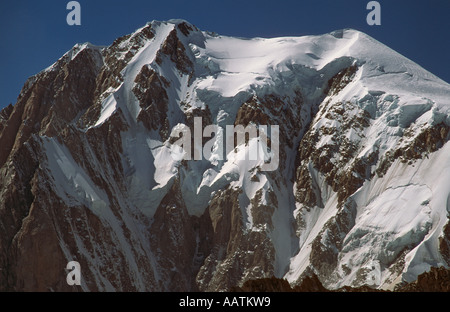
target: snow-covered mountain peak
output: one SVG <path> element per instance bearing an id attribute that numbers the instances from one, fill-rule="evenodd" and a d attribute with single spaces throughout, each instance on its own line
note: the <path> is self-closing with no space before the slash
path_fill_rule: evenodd
<path id="1" fill-rule="evenodd" d="M 0 226 L 0 263 L 9 263 L 9 276 L 0 275 L 0 289 L 67 289 L 56 275 L 41 272 L 62 272 L 68 260 L 78 259 L 84 269 L 82 290 L 227 290 L 248 280 L 273 276 L 286 278 L 293 285 L 300 283 L 305 276 L 314 275 L 329 289 L 349 285 L 391 289 L 401 282 L 411 281 L 431 266 L 450 266 L 449 188 L 450 85 L 368 35 L 351 28 L 315 36 L 264 38 L 238 38 L 206 32 L 183 20 L 151 21 L 131 34 L 120 37 L 106 48 L 87 44 L 76 45 L 53 65 L 27 81 L 15 106 L 0 112 Z M 260 136 L 240 139 L 232 131 L 231 149 L 226 149 L 227 128 L 255 126 Z M 186 135 L 186 151 L 176 144 Z M 276 160 L 276 165 L 265 171 L 267 163 Z"/>

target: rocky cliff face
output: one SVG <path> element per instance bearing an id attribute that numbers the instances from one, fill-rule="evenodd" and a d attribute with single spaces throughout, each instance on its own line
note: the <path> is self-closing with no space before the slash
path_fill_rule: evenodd
<path id="1" fill-rule="evenodd" d="M 185 21 L 152 22 L 131 34 L 117 39 L 111 46 L 76 45 L 52 66 L 27 80 L 15 105 L 0 111 L 0 291 L 194 291 L 220 291 L 242 286 L 245 281 L 275 277 L 287 279 L 293 287 L 311 276 L 330 289 L 346 286 L 393 289 L 399 283 L 412 281 L 431 267 L 449 266 L 449 178 L 450 86 L 363 33 L 347 30 L 314 37 L 262 39 L 236 39 L 203 32 Z M 247 157 L 258 146 L 255 138 L 246 138 L 227 155 L 223 151 L 226 125 L 259 126 L 257 135 L 267 134 L 269 148 L 255 160 Z M 191 137 L 191 157 L 203 149 L 213 137 L 209 155 L 189 160 L 172 157 L 177 138 L 172 132 L 184 126 L 194 135 L 200 133 L 200 141 Z M 82 286 L 68 286 L 66 264 L 72 260 L 81 263 Z M 264 171 L 264 164 L 279 158 L 276 170 Z M 203 132 L 210 123 L 218 126 L 214 134 Z M 202 119 L 200 128 L 195 125 L 196 116 Z M 279 136 L 273 134 L 274 125 L 279 126 Z"/>

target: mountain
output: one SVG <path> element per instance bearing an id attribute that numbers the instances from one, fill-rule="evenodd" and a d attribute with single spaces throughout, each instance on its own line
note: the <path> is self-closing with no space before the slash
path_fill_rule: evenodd
<path id="1" fill-rule="evenodd" d="M 222 291 L 242 286 L 245 281 L 274 277 L 286 279 L 293 288 L 312 275 L 328 289 L 363 286 L 391 290 L 400 284 L 416 280 L 418 276 L 434 267 L 450 267 L 450 142 L 450 85 L 362 32 L 346 29 L 318 36 L 243 39 L 208 33 L 181 19 L 164 22 L 154 21 L 102 48 L 88 43 L 76 45 L 51 66 L 27 80 L 14 106 L 10 105 L 0 112 L 0 291 Z M 69 286 L 66 281 L 68 261 L 79 261 L 81 272 L 81 286 Z M 255 130 L 258 135 L 240 138 L 227 131 L 240 126 Z"/>

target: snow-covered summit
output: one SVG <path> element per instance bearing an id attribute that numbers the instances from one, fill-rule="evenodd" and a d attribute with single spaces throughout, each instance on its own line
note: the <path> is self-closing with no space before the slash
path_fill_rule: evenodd
<path id="1" fill-rule="evenodd" d="M 215 35 L 200 31 L 194 26 L 183 20 L 171 20 L 167 22 L 154 21 L 148 24 L 155 34 L 138 53 L 125 69 L 129 73 L 128 67 L 139 68 L 146 63 L 157 72 L 183 86 L 182 78 L 167 72 L 169 70 L 156 63 L 156 56 L 160 47 L 171 31 L 180 25 L 186 25 L 195 35 L 184 33 L 178 30 L 179 39 L 187 50 L 186 55 L 194 62 L 195 82 L 191 82 L 189 90 L 182 90 L 185 94 L 179 94 L 181 103 L 190 100 L 195 107 L 201 106 L 202 100 L 195 97 L 194 89 L 215 91 L 225 98 L 235 96 L 240 92 L 254 93 L 275 85 L 280 80 L 286 80 L 291 73 L 296 71 L 300 74 L 294 78 L 298 84 L 310 84 L 312 78 L 318 91 L 309 89 L 307 96 L 314 97 L 319 95 L 329 77 L 342 67 L 357 63 L 360 69 L 358 74 L 359 86 L 356 96 L 363 97 L 364 93 L 381 91 L 412 99 L 429 98 L 441 109 L 448 111 L 448 97 L 449 87 L 446 83 L 408 59 L 363 33 L 352 29 L 346 29 L 319 36 L 314 36 L 246 39 Z M 134 74 L 127 74 L 128 80 L 134 80 Z M 188 91 L 192 99 L 185 98 Z M 106 115 L 102 115 L 99 120 L 104 120 Z M 135 111 L 140 109 L 130 108 Z"/>

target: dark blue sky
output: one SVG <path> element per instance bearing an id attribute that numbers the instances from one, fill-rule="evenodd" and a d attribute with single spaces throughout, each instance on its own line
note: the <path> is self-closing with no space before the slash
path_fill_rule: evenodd
<path id="1" fill-rule="evenodd" d="M 32 1 L 0 1 L 0 108 L 10 103 L 14 103 L 26 79 L 50 65 L 77 43 L 89 42 L 99 45 L 109 45 L 118 37 L 132 32 L 152 20 L 167 20 L 173 18 L 184 18 L 201 29 L 212 31 L 225 35 L 245 37 L 257 37 L 292 36 L 323 34 L 337 29 L 352 28 L 363 31 L 419 64 L 445 81 L 450 82 L 450 0 L 379 0 L 381 7 L 381 26 L 369 26 L 366 22 L 368 0 L 279 0 L 273 1 L 257 0 L 144 0 L 109 1 L 91 0 L 79 0 L 81 7 L 81 26 L 68 26 L 66 22 L 68 0 L 54 0 Z"/>

